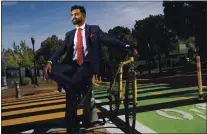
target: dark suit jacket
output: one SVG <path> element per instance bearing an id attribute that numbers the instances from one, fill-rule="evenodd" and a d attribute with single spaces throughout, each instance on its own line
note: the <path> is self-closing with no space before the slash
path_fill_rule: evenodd
<path id="1" fill-rule="evenodd" d="M 85 27 L 86 45 L 87 45 L 88 53 L 86 57 L 84 57 L 84 62 L 89 62 L 92 64 L 94 73 L 98 73 L 97 72 L 99 68 L 100 60 L 100 43 L 102 42 L 104 44 L 116 45 L 117 47 L 117 51 L 120 47 L 122 50 L 125 49 L 126 44 L 120 41 L 106 33 L 105 33 L 101 30 L 99 26 L 95 25 L 87 25 L 86 23 Z M 61 56 L 63 54 L 67 52 L 67 54 L 64 60 L 63 61 L 64 64 L 70 64 L 72 61 L 72 57 L 74 49 L 73 50 L 74 42 L 74 38 L 76 30 L 75 28 L 74 30 L 67 32 L 66 35 L 65 39 L 62 44 L 58 47 L 54 54 L 51 56 L 49 60 L 53 62 L 54 65 Z"/>

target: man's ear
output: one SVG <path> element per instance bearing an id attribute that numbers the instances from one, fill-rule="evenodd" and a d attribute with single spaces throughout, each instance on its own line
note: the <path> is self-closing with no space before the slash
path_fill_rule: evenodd
<path id="1" fill-rule="evenodd" d="M 86 20 L 86 16 L 84 14 L 83 16 L 84 22 Z"/>
<path id="2" fill-rule="evenodd" d="M 86 15 L 82 13 L 82 14 L 85 20 L 86 16 Z"/>

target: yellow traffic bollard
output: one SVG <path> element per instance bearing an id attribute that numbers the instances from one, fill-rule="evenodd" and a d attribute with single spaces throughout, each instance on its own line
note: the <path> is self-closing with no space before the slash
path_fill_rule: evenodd
<path id="1" fill-rule="evenodd" d="M 123 88 L 123 80 L 122 82 L 123 69 L 122 63 L 121 61 L 120 73 L 119 77 L 120 76 L 119 80 L 120 84 L 119 82 L 120 94 L 120 98 L 122 98 Z M 123 105 L 123 100 L 121 102 Z"/>
<path id="2" fill-rule="evenodd" d="M 98 80 L 98 76 L 96 74 L 95 76 L 95 82 L 99 84 Z"/>
<path id="3" fill-rule="evenodd" d="M 102 83 L 103 82 L 101 76 L 99 78 L 100 83 Z"/>
<path id="4" fill-rule="evenodd" d="M 202 81 L 201 67 L 200 58 L 200 56 L 196 56 L 197 69 L 198 83 L 198 88 L 199 100 L 203 100 L 203 94 Z"/>
<path id="5" fill-rule="evenodd" d="M 95 75 L 95 80 L 97 84 L 101 84 L 101 80 L 100 82 L 98 75 Z"/>
<path id="6" fill-rule="evenodd" d="M 137 103 L 137 80 L 135 75 L 134 84 L 134 89 L 135 89 L 134 93 L 135 97 L 134 96 L 135 101 L 134 99 L 136 105 Z"/>
<path id="7" fill-rule="evenodd" d="M 98 85 L 100 84 L 96 83 L 96 80 L 95 75 L 93 75 L 92 80 L 92 84 L 95 86 L 100 86 Z"/>
<path id="8" fill-rule="evenodd" d="M 21 98 L 21 94 L 19 84 L 19 82 L 15 82 L 16 95 L 16 98 Z"/>

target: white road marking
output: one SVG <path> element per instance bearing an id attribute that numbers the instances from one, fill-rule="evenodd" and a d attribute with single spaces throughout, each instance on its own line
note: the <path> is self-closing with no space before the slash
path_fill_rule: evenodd
<path id="1" fill-rule="evenodd" d="M 136 120 L 136 123 L 135 128 L 138 132 L 143 133 L 157 133 L 155 131 L 144 125 Z M 120 116 L 117 117 L 119 118 L 125 122 L 125 115 L 122 115 Z M 103 107 L 103 108 L 109 111 L 109 105 L 105 105 L 101 107 Z M 111 132 L 110 130 L 109 132 Z"/>
<path id="2" fill-rule="evenodd" d="M 20 133 L 22 134 L 26 134 L 35 132 L 34 131 L 34 129 L 33 129 L 26 131 Z"/>
<path id="3" fill-rule="evenodd" d="M 111 134 L 118 133 L 116 134 L 120 133 L 118 134 L 123 133 L 124 133 L 121 129 L 116 126 L 113 122 L 109 121 L 108 120 L 110 119 L 106 118 L 105 117 L 106 123 L 104 126 L 107 131 Z M 105 109 L 108 111 L 109 109 L 109 105 L 105 105 L 101 107 Z M 96 100 L 96 101 L 101 102 L 100 100 Z"/>
<path id="4" fill-rule="evenodd" d="M 95 100 L 95 103 L 101 103 L 103 101 L 97 100 Z"/>
<path id="5" fill-rule="evenodd" d="M 111 134 L 117 133 L 118 134 L 118 133 L 121 134 L 125 133 L 112 122 L 108 120 L 110 119 L 106 118 L 105 117 L 106 122 L 104 126 L 103 127 Z"/>
<path id="6" fill-rule="evenodd" d="M 142 124 L 136 120 L 136 123 L 135 128 L 138 132 L 143 133 L 157 133 L 155 131 Z M 125 115 L 118 116 L 120 119 L 122 119 L 125 123 Z"/>

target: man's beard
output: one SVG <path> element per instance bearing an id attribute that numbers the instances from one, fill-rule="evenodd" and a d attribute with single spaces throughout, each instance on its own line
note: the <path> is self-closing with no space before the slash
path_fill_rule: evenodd
<path id="1" fill-rule="evenodd" d="M 80 24 L 82 21 L 79 19 L 76 18 L 72 20 L 72 23 L 75 25 Z"/>

